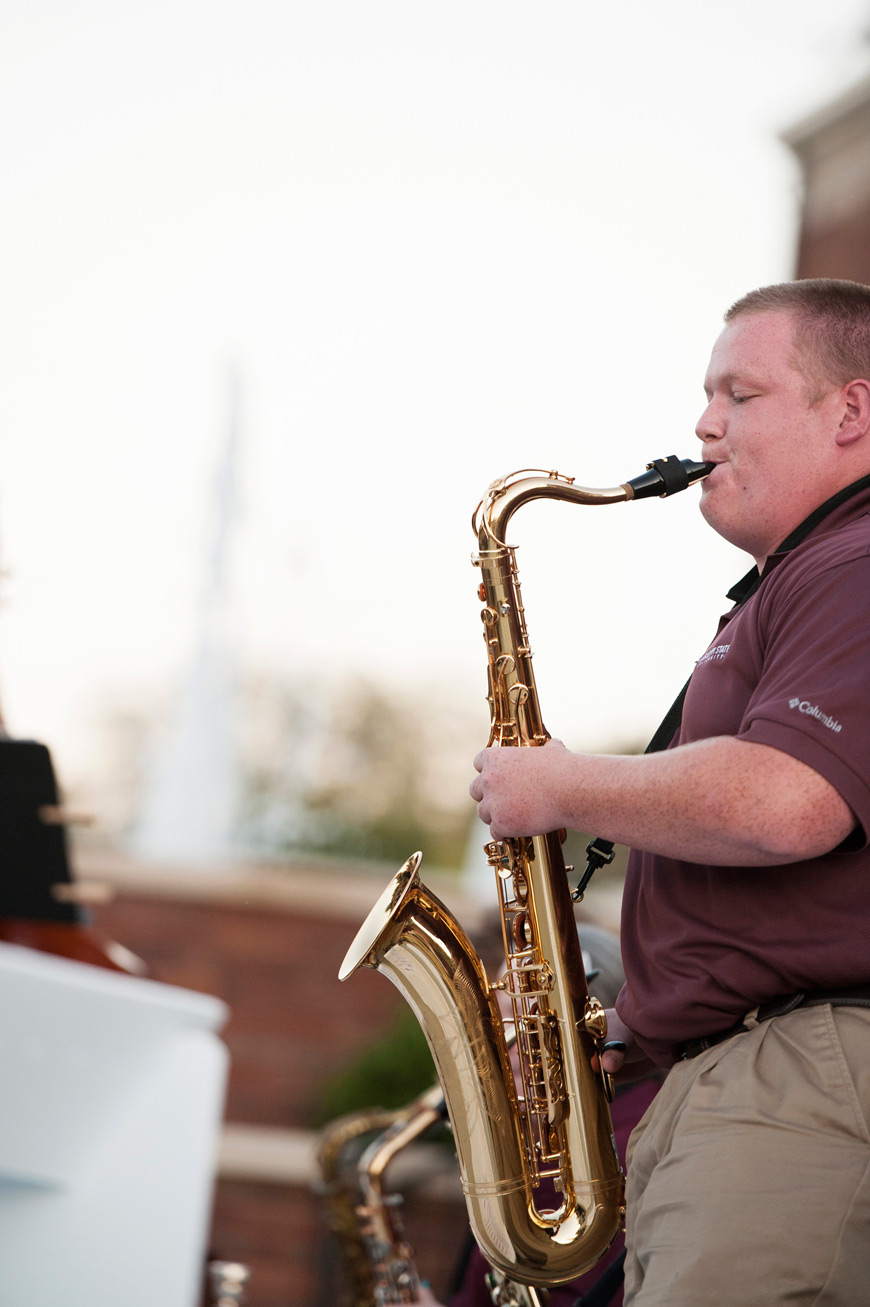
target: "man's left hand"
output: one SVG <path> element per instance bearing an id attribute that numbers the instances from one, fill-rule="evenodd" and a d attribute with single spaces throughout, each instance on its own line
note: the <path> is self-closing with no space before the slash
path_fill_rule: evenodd
<path id="1" fill-rule="evenodd" d="M 470 787 L 470 795 L 477 802 L 480 819 L 489 826 L 493 839 L 546 834 L 565 825 L 563 797 L 570 783 L 566 774 L 573 755 L 559 740 L 550 740 L 545 746 L 525 748 L 489 747 L 478 753 L 473 763 L 479 774 Z"/>

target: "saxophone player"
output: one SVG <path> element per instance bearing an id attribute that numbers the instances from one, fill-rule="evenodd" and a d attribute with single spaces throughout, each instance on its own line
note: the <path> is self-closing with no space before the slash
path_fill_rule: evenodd
<path id="1" fill-rule="evenodd" d="M 626 981 L 610 1017 L 604 1067 L 624 1081 L 653 1065 L 669 1069 L 664 1086 L 634 1133 L 628 1154 L 626 1307 L 678 1307 L 683 1304 L 867 1304 L 870 1275 L 870 847 L 870 286 L 826 279 L 791 282 L 752 291 L 729 308 L 705 378 L 707 403 L 695 429 L 712 470 L 702 483 L 701 512 L 709 526 L 755 559 L 707 651 L 700 651 L 670 748 L 638 757 L 584 755 L 554 742 L 532 749 L 486 749 L 477 755 L 471 793 L 494 839 L 571 827 L 631 846 L 623 909 L 622 940 Z"/>

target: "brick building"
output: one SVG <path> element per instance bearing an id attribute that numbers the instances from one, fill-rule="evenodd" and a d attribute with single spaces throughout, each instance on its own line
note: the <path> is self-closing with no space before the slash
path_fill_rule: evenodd
<path id="1" fill-rule="evenodd" d="M 153 979 L 221 997 L 232 1013 L 222 1035 L 230 1051 L 230 1073 L 211 1242 L 215 1256 L 247 1263 L 252 1269 L 248 1307 L 337 1307 L 346 1280 L 319 1201 L 311 1189 L 317 1178 L 314 1122 L 324 1086 L 391 1029 L 406 1006 L 391 983 L 365 969 L 341 985 L 336 976 L 351 940 L 395 869 L 366 867 L 244 866 L 209 874 L 178 868 L 156 869 L 106 851 L 84 848 L 76 859 L 79 880 L 110 886 L 113 898 L 96 910 L 96 928 L 143 958 Z M 443 1146 L 421 1143 L 390 1165 L 388 1184 L 404 1195 L 404 1222 L 422 1274 L 444 1299 L 468 1232 L 455 1161 Z M 481 924 L 481 905 L 464 898 L 451 877 L 427 872 L 425 879 L 471 932 Z M 587 898 L 590 919 L 612 927 L 618 913 L 619 886 L 604 880 Z"/>
<path id="2" fill-rule="evenodd" d="M 333 1307 L 340 1299 L 340 1269 L 321 1206 L 311 1187 L 316 1180 L 314 1122 L 323 1086 L 389 1029 L 404 1005 L 393 985 L 366 969 L 342 985 L 336 975 L 353 936 L 392 872 L 375 870 L 239 867 L 209 876 L 182 869 L 156 869 L 126 860 L 114 853 L 84 852 L 77 860 L 80 880 L 111 886 L 112 899 L 96 911 L 96 928 L 140 956 L 153 979 L 222 997 L 232 1013 L 222 1036 L 230 1051 L 230 1073 L 211 1242 L 216 1257 L 246 1262 L 252 1270 L 248 1301 L 251 1307 Z M 406 1226 L 420 1265 L 436 1292 L 444 1293 L 467 1226 L 457 1176 L 441 1149 L 419 1145 L 411 1167 L 397 1167 L 396 1185 L 404 1190 Z M 468 905 L 454 904 L 468 920 Z"/>
<path id="3" fill-rule="evenodd" d="M 803 195 L 795 277 L 835 277 L 870 283 L 870 81 L 865 81 L 788 131 L 783 138 L 799 159 L 803 178 Z"/>

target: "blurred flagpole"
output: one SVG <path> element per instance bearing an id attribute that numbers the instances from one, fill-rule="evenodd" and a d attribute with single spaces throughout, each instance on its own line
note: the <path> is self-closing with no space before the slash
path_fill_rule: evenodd
<path id="1" fill-rule="evenodd" d="M 173 707 L 168 731 L 158 743 L 146 771 L 141 816 L 131 841 L 137 854 L 156 861 L 191 863 L 219 862 L 231 857 L 233 831 L 242 794 L 237 735 L 237 689 L 230 637 L 231 586 L 230 579 L 231 552 L 239 505 L 238 478 L 241 444 L 241 382 L 237 367 L 227 368 L 227 416 L 213 489 L 211 522 L 201 590 L 195 647 L 186 679 Z"/>

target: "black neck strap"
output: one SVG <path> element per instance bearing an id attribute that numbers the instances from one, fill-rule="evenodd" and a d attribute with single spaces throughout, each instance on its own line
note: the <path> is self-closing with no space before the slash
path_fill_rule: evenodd
<path id="1" fill-rule="evenodd" d="M 773 553 L 778 554 L 789 552 L 795 548 L 832 512 L 854 496 L 870 486 L 870 474 L 852 483 L 825 501 L 806 518 L 783 542 Z M 755 592 L 760 584 L 764 574 L 754 567 L 727 592 L 727 597 L 733 600 L 739 608 Z"/>

